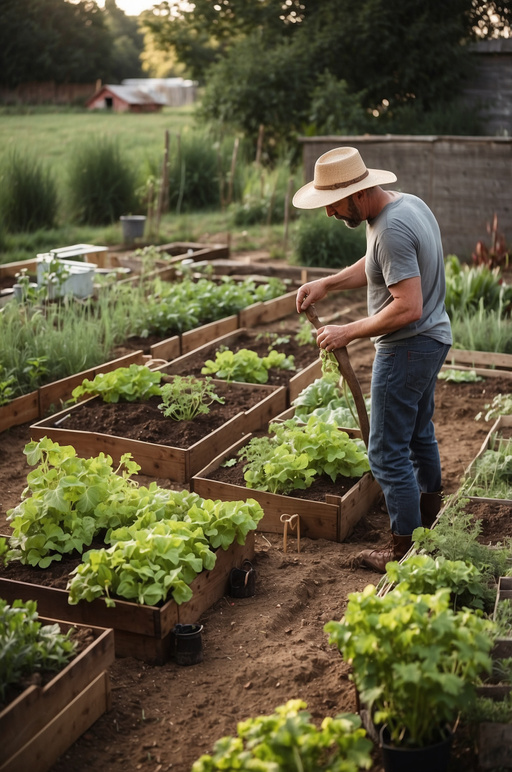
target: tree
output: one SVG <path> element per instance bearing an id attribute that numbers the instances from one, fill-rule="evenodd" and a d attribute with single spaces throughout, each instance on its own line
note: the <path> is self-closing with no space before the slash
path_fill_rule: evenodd
<path id="1" fill-rule="evenodd" d="M 91 82 L 109 72 L 111 39 L 105 24 L 104 12 L 91 0 L 82 0 L 72 3 L 61 0 L 2 0 L 0 8 L 0 82 L 6 87 L 15 87 L 21 83 L 34 81 L 77 82 Z"/>
<path id="2" fill-rule="evenodd" d="M 143 35 L 139 28 L 138 19 L 127 15 L 123 10 L 117 7 L 116 0 L 105 0 L 105 22 L 111 36 L 112 43 L 108 81 L 117 83 L 126 78 L 134 78 L 143 77 L 141 56 L 144 48 L 144 40 Z"/>
<path id="3" fill-rule="evenodd" d="M 476 0 L 451 0 L 447 3 L 429 0 L 313 0 L 195 0 L 191 10 L 184 10 L 177 1 L 163 3 L 142 24 L 151 31 L 155 45 L 172 51 L 192 74 L 206 82 L 202 114 L 208 119 L 231 123 L 253 136 L 261 122 L 278 136 L 289 137 L 310 124 L 313 102 L 317 117 L 326 111 L 327 104 L 321 105 L 321 89 L 325 82 L 333 92 L 332 78 L 343 85 L 334 91 L 346 100 L 351 117 L 364 125 L 367 116 L 379 121 L 377 131 L 386 131 L 406 106 L 409 115 L 429 113 L 453 101 L 461 92 L 470 71 L 469 42 L 483 35 L 488 37 L 502 33 L 512 23 L 512 0 L 480 3 Z M 363 112 L 359 117 L 354 109 L 354 96 L 360 101 Z"/>

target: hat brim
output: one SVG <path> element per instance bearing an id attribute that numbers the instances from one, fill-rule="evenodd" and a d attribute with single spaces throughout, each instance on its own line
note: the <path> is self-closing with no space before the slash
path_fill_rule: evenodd
<path id="1" fill-rule="evenodd" d="M 375 169 L 368 169 L 368 175 L 362 180 L 347 187 L 342 187 L 333 189 L 323 190 L 315 188 L 314 181 L 308 183 L 300 188 L 295 194 L 292 200 L 293 205 L 297 208 L 306 209 L 312 209 L 324 207 L 335 203 L 361 190 L 376 186 L 395 182 L 397 178 L 393 172 Z"/>

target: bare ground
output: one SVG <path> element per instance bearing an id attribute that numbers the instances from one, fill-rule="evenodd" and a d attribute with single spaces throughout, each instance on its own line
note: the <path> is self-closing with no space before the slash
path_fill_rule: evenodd
<path id="1" fill-rule="evenodd" d="M 238 720 L 272 711 L 292 697 L 304 699 L 316 723 L 327 715 L 356 710 L 355 694 L 348 668 L 335 648 L 329 645 L 323 627 L 327 621 L 342 617 L 348 594 L 378 581 L 379 576 L 363 569 L 351 569 L 351 560 L 361 549 L 385 543 L 389 525 L 387 516 L 377 507 L 364 516 L 349 539 L 344 544 L 303 538 L 299 554 L 292 534 L 285 554 L 281 535 L 256 534 L 256 592 L 254 597 L 239 599 L 224 597 L 202 616 L 204 661 L 190 667 L 179 667 L 173 660 L 162 666 L 151 666 L 131 658 L 117 659 L 111 669 L 112 709 L 98 720 L 59 760 L 52 772 L 103 770 L 110 772 L 132 772 L 136 770 L 188 772 L 194 760 L 212 749 L 214 741 L 227 734 L 235 734 Z M 435 423 L 442 458 L 446 493 L 456 492 L 462 474 L 479 450 L 491 426 L 473 419 L 497 392 L 510 391 L 510 379 L 489 378 L 478 384 L 438 384 Z M 19 502 L 29 469 L 22 451 L 30 436 L 30 426 L 24 425 L 0 434 L 0 532 L 8 529 L 5 513 Z M 483 521 L 483 539 L 493 543 L 512 533 L 510 507 L 475 506 L 474 515 Z M 452 772 L 467 772 L 478 767 L 469 728 L 459 727 L 451 767 Z M 368 392 L 373 351 L 370 345 L 354 347 L 350 357 L 364 391 Z M 381 772 L 380 751 L 375 750 L 374 772 Z M 158 480 L 159 485 L 172 487 L 167 480 Z M 141 483 L 147 484 L 150 478 L 140 477 Z"/>

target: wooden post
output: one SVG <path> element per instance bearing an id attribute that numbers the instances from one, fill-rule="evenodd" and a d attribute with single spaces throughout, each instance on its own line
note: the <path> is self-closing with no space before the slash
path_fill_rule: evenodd
<path id="1" fill-rule="evenodd" d="M 168 176 L 169 142 L 169 131 L 165 130 L 164 153 L 164 157 L 160 179 L 159 192 L 156 216 L 155 229 L 155 234 L 158 235 L 159 231 L 162 212 L 166 210 L 166 204 L 168 201 Z"/>
<path id="2" fill-rule="evenodd" d="M 289 220 L 290 204 L 291 200 L 294 181 L 293 177 L 290 177 L 288 181 L 287 191 L 285 199 L 284 220 L 284 232 L 283 245 L 284 255 L 286 259 L 288 238 Z"/>
<path id="3" fill-rule="evenodd" d="M 261 161 L 262 150 L 264 135 L 264 125 L 260 123 L 257 144 L 257 148 L 255 161 L 256 165 L 260 165 Z"/>
<path id="4" fill-rule="evenodd" d="M 229 179 L 228 194 L 227 203 L 228 205 L 232 203 L 233 191 L 233 186 L 236 164 L 239 145 L 239 138 L 235 137 L 232 155 L 230 172 Z"/>

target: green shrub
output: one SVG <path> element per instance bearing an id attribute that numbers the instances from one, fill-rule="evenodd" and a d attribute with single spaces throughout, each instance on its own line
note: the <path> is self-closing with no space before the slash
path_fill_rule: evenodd
<path id="1" fill-rule="evenodd" d="M 301 214 L 295 236 L 293 263 L 312 267 L 341 268 L 353 263 L 364 255 L 366 250 L 365 224 L 351 230 L 334 218 L 327 217 L 324 209 L 313 213 L 309 212 Z"/>
<path id="2" fill-rule="evenodd" d="M 178 212 L 187 211 L 219 206 L 221 198 L 221 181 L 223 177 L 225 165 L 222 148 L 214 144 L 210 138 L 202 134 L 190 134 L 181 137 L 177 143 L 171 146 L 170 150 L 169 171 L 169 206 Z"/>
<path id="3" fill-rule="evenodd" d="M 0 219 L 5 229 L 12 232 L 30 232 L 42 227 L 49 228 L 53 227 L 56 220 L 58 208 L 57 184 L 48 169 L 39 161 L 28 154 L 20 155 L 14 150 L 6 158 L 2 172 L 0 184 Z"/>
<path id="4" fill-rule="evenodd" d="M 70 204 L 72 217 L 80 224 L 95 225 L 105 225 L 116 221 L 121 215 L 133 213 L 137 210 L 136 187 L 136 175 L 129 162 L 123 155 L 117 141 L 106 137 L 94 137 L 83 143 L 73 154 L 69 169 Z"/>

